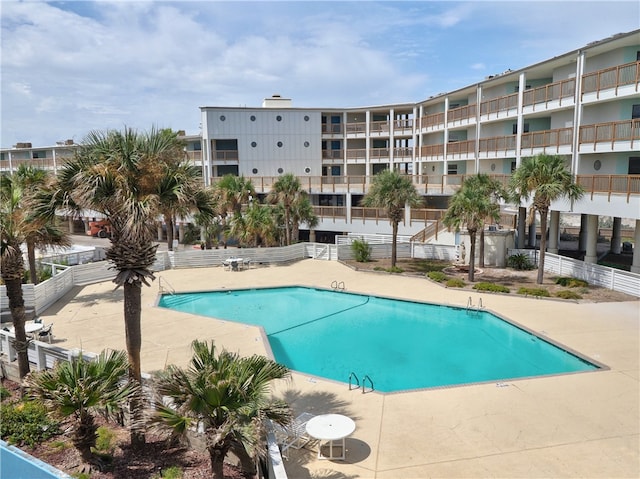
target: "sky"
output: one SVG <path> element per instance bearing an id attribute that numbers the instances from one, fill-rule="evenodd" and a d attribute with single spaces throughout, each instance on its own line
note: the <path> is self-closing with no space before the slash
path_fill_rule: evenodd
<path id="1" fill-rule="evenodd" d="M 31 142 L 34 146 L 50 146 L 69 138 L 80 143 L 91 130 L 171 128 L 195 135 L 200 133 L 200 106 L 257 107 L 274 93 L 290 99 L 295 108 L 346 108 L 421 101 L 439 93 L 457 90 L 509 69 L 517 70 L 579 48 L 612 35 L 640 28 L 640 1 L 478 1 L 292 1 L 69 1 L 47 2 L 0 0 L 1 35 L 0 52 L 0 146 L 7 149 L 19 142 Z"/>

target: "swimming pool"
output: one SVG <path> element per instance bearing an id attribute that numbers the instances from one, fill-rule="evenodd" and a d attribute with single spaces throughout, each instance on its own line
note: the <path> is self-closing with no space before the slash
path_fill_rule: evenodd
<path id="1" fill-rule="evenodd" d="M 347 383 L 352 372 L 359 377 L 369 376 L 377 391 L 387 392 L 436 387 L 595 370 L 598 366 L 487 311 L 476 311 L 440 305 L 296 286 L 289 287 L 250 289 L 164 295 L 160 298 L 159 307 L 263 327 L 275 360 L 296 371 Z"/>

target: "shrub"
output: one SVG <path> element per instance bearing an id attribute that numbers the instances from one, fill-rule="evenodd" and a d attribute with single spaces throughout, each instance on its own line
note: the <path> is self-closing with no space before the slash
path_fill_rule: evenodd
<path id="1" fill-rule="evenodd" d="M 451 278 L 447 280 L 446 285 L 448 287 L 452 287 L 463 288 L 466 284 L 462 279 L 458 278 Z"/>
<path id="2" fill-rule="evenodd" d="M 534 265 L 526 254 L 521 253 L 514 255 L 508 257 L 507 263 L 508 267 L 518 270 L 530 270 L 535 269 L 535 265 Z"/>
<path id="3" fill-rule="evenodd" d="M 163 469 L 159 475 L 154 475 L 153 478 L 156 479 L 182 479 L 183 473 L 181 469 L 177 466 L 172 466 L 166 469 Z"/>
<path id="4" fill-rule="evenodd" d="M 441 282 L 445 281 L 447 279 L 447 275 L 441 271 L 431 271 L 427 273 L 427 277 L 432 280 L 440 283 Z"/>
<path id="5" fill-rule="evenodd" d="M 370 246 L 367 241 L 355 239 L 351 244 L 351 249 L 357 262 L 368 262 L 371 258 L 371 254 L 372 250 Z"/>
<path id="6" fill-rule="evenodd" d="M 517 290 L 517 294 L 539 297 L 550 297 L 550 294 L 547 289 L 543 288 L 535 288 L 521 287 Z"/>
<path id="7" fill-rule="evenodd" d="M 0 401 L 4 401 L 6 399 L 11 396 L 11 394 L 9 390 L 3 386 L 0 386 Z"/>
<path id="8" fill-rule="evenodd" d="M 96 443 L 95 450 L 101 452 L 112 453 L 115 446 L 114 442 L 116 435 L 114 431 L 104 426 L 97 427 L 97 438 Z"/>
<path id="9" fill-rule="evenodd" d="M 480 291 L 494 292 L 505 293 L 510 293 L 510 289 L 502 285 L 497 284 L 488 282 L 479 282 L 473 286 L 473 289 Z"/>
<path id="10" fill-rule="evenodd" d="M 25 444 L 31 446 L 35 445 L 59 434 L 58 422 L 51 419 L 46 410 L 41 404 L 34 401 L 23 401 L 25 402 L 2 403 L 0 406 L 0 417 L 2 417 L 0 424 L 0 437 L 10 443 L 20 446 Z"/>
<path id="11" fill-rule="evenodd" d="M 574 300 L 582 299 L 582 296 L 574 291 L 568 290 L 561 290 L 556 293 L 556 297 L 564 299 L 576 299 Z"/>
<path id="12" fill-rule="evenodd" d="M 560 277 L 556 279 L 556 284 L 566 287 L 572 288 L 577 287 L 587 287 L 589 282 L 580 279 L 569 277 Z"/>
<path id="13" fill-rule="evenodd" d="M 376 266 L 375 268 L 374 266 L 374 271 L 382 271 L 390 273 L 403 273 L 404 271 L 403 269 L 396 266 L 395 267 L 385 268 L 380 266 Z"/>

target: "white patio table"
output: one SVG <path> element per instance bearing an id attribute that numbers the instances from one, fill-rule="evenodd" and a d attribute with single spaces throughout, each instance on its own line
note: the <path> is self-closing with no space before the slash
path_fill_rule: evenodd
<path id="1" fill-rule="evenodd" d="M 326 414 L 316 416 L 309 420 L 306 425 L 306 431 L 312 437 L 319 440 L 318 451 L 318 459 L 344 460 L 346 456 L 345 438 L 353 433 L 355 429 L 355 422 L 350 418 L 346 416 L 338 414 Z M 323 455 L 322 450 L 323 442 L 328 443 L 329 455 Z M 334 447 L 341 448 L 341 455 L 334 455 Z"/>

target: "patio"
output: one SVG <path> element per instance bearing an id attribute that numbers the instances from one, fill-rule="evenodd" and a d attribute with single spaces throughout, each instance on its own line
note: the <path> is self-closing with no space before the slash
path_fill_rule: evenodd
<path id="1" fill-rule="evenodd" d="M 279 383 L 275 392 L 291 403 L 296 413 L 342 414 L 355 420 L 356 430 L 346 440 L 347 455 L 344 461 L 318 460 L 315 444 L 291 451 L 285 465 L 290 478 L 333 477 L 368 478 L 481 477 L 639 477 L 640 471 L 639 302 L 607 303 L 582 303 L 529 299 L 473 293 L 475 303 L 481 295 L 486 308 L 545 335 L 608 366 L 610 370 L 578 374 L 390 394 L 362 393 L 343 384 L 295 373 L 291 381 Z M 222 268 L 175 269 L 157 273 L 178 291 L 287 285 L 297 284 L 329 288 L 333 281 L 343 281 L 348 291 L 465 306 L 470 293 L 445 289 L 422 278 L 402 277 L 379 273 L 357 272 L 335 261 L 303 260 L 290 265 L 256 268 L 251 275 L 225 273 Z M 156 285 L 143 289 L 142 343 L 142 368 L 149 372 L 171 363 L 185 365 L 191 356 L 190 344 L 193 339 L 215 339 L 217 345 L 245 354 L 266 354 L 265 338 L 257 328 L 219 320 L 208 319 L 155 307 L 158 291 Z M 121 290 L 114 291 L 111 281 L 74 289 L 41 315 L 45 323 L 54 323 L 55 345 L 97 352 L 106 347 L 125 349 Z"/>

